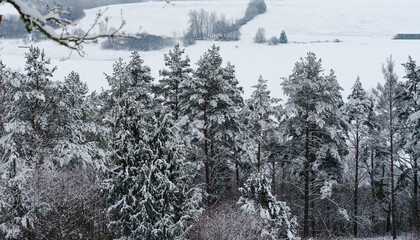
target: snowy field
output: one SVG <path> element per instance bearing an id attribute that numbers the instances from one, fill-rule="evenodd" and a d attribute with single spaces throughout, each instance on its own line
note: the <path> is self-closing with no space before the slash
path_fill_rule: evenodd
<path id="1" fill-rule="evenodd" d="M 213 44 L 220 46 L 222 57 L 236 66 L 238 80 L 244 88 L 246 98 L 251 94 L 251 86 L 255 84 L 260 74 L 269 81 L 268 83 L 274 97 L 282 97 L 281 78 L 291 74 L 294 64 L 309 51 L 315 52 L 322 60 L 327 74 L 330 68 L 335 71 L 339 82 L 344 89 L 343 96 L 347 96 L 358 74 L 365 88 L 372 88 L 382 81 L 381 64 L 392 54 L 396 64 L 396 71 L 401 80 L 405 69 L 400 65 L 407 60 L 408 54 L 420 63 L 420 40 L 403 41 L 390 39 L 397 33 L 420 33 L 420 1 L 416 0 L 280 0 L 266 0 L 268 11 L 241 28 L 241 40 L 236 42 L 220 42 L 198 41 L 196 45 L 187 48 L 186 52 L 194 65 L 202 54 Z M 229 0 L 225 1 L 178 1 L 173 5 L 166 5 L 162 2 L 151 2 L 109 6 L 106 15 L 113 15 L 111 19 L 116 26 L 120 21 L 121 12 L 127 23 L 125 31 L 136 33 L 141 26 L 141 31 L 169 36 L 179 36 L 188 28 L 188 12 L 192 9 L 203 9 L 225 15 L 228 20 L 243 17 L 248 1 Z M 54 78 L 61 80 L 72 70 L 80 73 L 82 80 L 87 82 L 91 90 L 99 90 L 108 86 L 103 73 L 112 73 L 112 63 L 120 57 L 128 60 L 131 52 L 103 50 L 97 45 L 91 45 L 84 47 L 87 55 L 83 58 L 74 53 L 66 61 L 59 61 L 69 56 L 70 51 L 49 41 L 35 44 L 45 50 L 53 64 L 59 66 Z M 0 58 L 7 66 L 18 69 L 24 69 L 24 53 L 28 50 L 17 47 L 26 44 L 21 41 L 1 39 Z M 253 43 L 253 37 L 259 27 L 265 27 L 267 39 L 275 35 L 279 36 L 281 31 L 285 30 L 291 43 L 277 46 L 261 45 Z M 151 67 L 153 76 L 158 78 L 158 71 L 164 67 L 163 54 L 168 52 L 169 48 L 161 50 L 141 53 L 146 65 Z M 86 17 L 79 25 L 86 28 L 92 20 L 98 9 L 89 9 Z M 0 12 L 14 12 L 5 5 L 1 5 Z M 333 39 L 339 39 L 343 42 L 333 43 Z"/>

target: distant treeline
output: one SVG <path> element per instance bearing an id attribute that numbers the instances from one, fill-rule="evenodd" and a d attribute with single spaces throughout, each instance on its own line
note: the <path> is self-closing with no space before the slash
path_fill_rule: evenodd
<path id="1" fill-rule="evenodd" d="M 108 39 L 102 43 L 101 47 L 104 49 L 121 50 L 129 50 L 131 51 L 136 50 L 145 51 L 154 50 L 158 50 L 169 46 L 173 46 L 175 43 L 174 39 L 168 37 L 164 37 L 155 35 L 151 35 L 146 33 L 141 33 L 136 36 L 140 38 L 128 38 Z"/>
<path id="2" fill-rule="evenodd" d="M 189 28 L 183 39 L 184 45 L 190 45 L 195 43 L 195 40 L 208 40 L 206 39 L 222 41 L 235 41 L 240 39 L 240 27 L 244 25 L 258 15 L 264 13 L 266 10 L 266 5 L 264 0 L 251 0 L 248 5 L 244 17 L 235 21 L 228 21 L 224 15 L 219 16 L 214 12 L 210 13 L 204 9 L 198 10 L 191 10 L 189 14 Z"/>

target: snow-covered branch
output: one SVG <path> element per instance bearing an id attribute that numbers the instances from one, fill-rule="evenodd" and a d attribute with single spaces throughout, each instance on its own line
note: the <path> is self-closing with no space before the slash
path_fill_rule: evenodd
<path id="1" fill-rule="evenodd" d="M 110 38 L 125 37 L 136 38 L 135 36 L 131 36 L 120 32 L 126 23 L 126 21 L 121 17 L 121 23 L 118 28 L 110 30 L 106 30 L 98 33 L 94 33 L 93 30 L 101 21 L 108 23 L 109 17 L 105 16 L 103 11 L 98 11 L 95 19 L 89 28 L 82 34 L 75 34 L 69 32 L 70 27 L 74 27 L 78 24 L 74 21 L 69 20 L 63 17 L 67 13 L 62 10 L 61 6 L 57 5 L 49 9 L 47 14 L 44 15 L 34 8 L 32 8 L 26 3 L 20 0 L 0 0 L 0 4 L 7 3 L 11 4 L 17 11 L 25 25 L 28 32 L 32 32 L 33 30 L 37 30 L 47 38 L 52 40 L 72 50 L 77 51 L 79 55 L 84 56 L 85 53 L 83 49 L 83 44 L 97 43 L 100 38 Z M 59 25 L 59 29 L 54 29 L 51 24 Z"/>

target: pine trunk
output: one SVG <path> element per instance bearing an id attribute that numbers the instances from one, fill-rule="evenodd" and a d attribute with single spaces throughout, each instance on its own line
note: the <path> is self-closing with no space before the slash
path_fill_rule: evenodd
<path id="1" fill-rule="evenodd" d="M 261 156 L 261 144 L 259 141 L 258 145 L 258 149 L 257 158 L 258 162 L 257 160 L 257 166 L 258 172 L 260 172 Z"/>
<path id="2" fill-rule="evenodd" d="M 413 168 L 413 225 L 415 229 L 415 230 L 418 234 L 420 231 L 419 211 L 418 206 L 418 162 L 417 160 L 418 154 L 414 153 L 412 157 L 413 157 L 413 163 L 414 161 Z M 414 93 L 417 94 L 417 88 L 415 84 L 414 87 Z M 415 101 L 415 112 L 417 112 L 417 101 Z M 415 146 L 417 146 L 417 139 L 414 145 Z"/>
<path id="3" fill-rule="evenodd" d="M 356 139 L 355 160 L 356 164 L 355 169 L 355 180 L 354 199 L 354 218 L 353 233 L 355 237 L 357 237 L 358 231 L 357 217 L 358 215 L 358 187 L 359 179 L 358 181 L 359 163 L 359 133 L 357 129 L 356 134 Z"/>
<path id="4" fill-rule="evenodd" d="M 396 239 L 396 210 L 395 196 L 394 187 L 394 167 L 393 150 L 394 152 L 393 145 L 393 108 L 392 95 L 392 91 L 390 91 L 389 100 L 389 114 L 390 120 L 389 118 L 390 124 L 390 158 L 391 186 L 391 205 L 392 225 L 392 233 L 393 239 Z"/>
<path id="5" fill-rule="evenodd" d="M 420 232 L 419 212 L 418 205 L 418 164 L 416 156 L 414 156 L 413 162 L 414 160 L 413 175 L 414 173 L 413 180 L 413 186 L 414 184 L 413 193 L 413 221 L 415 229 L 415 231 Z"/>
<path id="6" fill-rule="evenodd" d="M 208 200 L 211 192 L 210 187 L 210 173 L 209 164 L 210 160 L 208 148 L 208 141 L 207 124 L 208 126 L 207 119 L 207 107 L 206 102 L 208 101 L 205 101 L 204 110 L 204 142 L 205 158 L 206 156 L 205 163 L 205 171 L 206 185 L 207 199 L 207 203 L 209 203 L 209 201 Z"/>
<path id="7" fill-rule="evenodd" d="M 309 177 L 310 168 L 309 159 L 309 124 L 308 120 L 309 116 L 309 107 L 307 103 L 306 108 L 306 126 L 305 135 L 306 133 L 305 142 L 305 153 L 304 174 L 305 181 L 304 192 L 304 229 L 303 238 L 306 239 L 309 235 L 309 182 L 310 184 Z"/>
<path id="8" fill-rule="evenodd" d="M 238 188 L 240 185 L 239 170 L 239 165 L 237 155 L 237 151 L 236 149 L 234 154 L 235 156 L 235 163 L 236 177 L 236 181 Z"/>

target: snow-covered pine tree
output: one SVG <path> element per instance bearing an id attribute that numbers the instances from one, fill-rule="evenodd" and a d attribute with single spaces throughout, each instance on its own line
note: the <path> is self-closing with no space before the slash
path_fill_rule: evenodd
<path id="1" fill-rule="evenodd" d="M 65 79 L 63 83 L 59 85 L 59 90 L 57 94 L 56 108 L 52 112 L 49 118 L 49 124 L 54 126 L 49 136 L 50 140 L 54 146 L 53 152 L 57 165 L 61 167 L 71 165 L 85 168 L 88 165 L 93 167 L 93 157 L 97 155 L 98 148 L 93 140 L 88 138 L 97 134 L 95 125 L 89 115 L 93 106 L 88 105 L 86 101 L 88 90 L 87 84 L 81 81 L 78 73 L 72 71 Z"/>
<path id="2" fill-rule="evenodd" d="M 206 188 L 209 200 L 219 197 L 225 189 L 230 175 L 228 172 L 228 163 L 225 158 L 227 153 L 232 153 L 231 147 L 234 141 L 235 133 L 239 127 L 239 112 L 240 108 L 243 104 L 243 100 L 241 96 L 242 90 L 237 84 L 233 67 L 230 63 L 224 69 L 222 66 L 222 58 L 219 52 L 220 48 L 214 45 L 199 59 L 197 69 L 192 80 L 183 82 L 184 91 L 181 96 L 181 103 L 185 108 L 185 115 L 188 117 L 185 123 L 189 132 L 191 140 L 197 148 L 202 150 L 197 154 L 196 158 L 204 163 Z"/>
<path id="3" fill-rule="evenodd" d="M 418 176 L 419 169 L 420 145 L 420 93 L 419 95 L 420 87 L 420 68 L 410 56 L 407 62 L 402 65 L 405 67 L 406 75 L 403 77 L 406 79 L 403 85 L 403 91 L 400 92 L 398 98 L 402 103 L 398 109 L 398 114 L 401 122 L 399 132 L 403 136 L 401 143 L 403 148 L 410 156 L 412 173 L 413 189 L 412 225 L 414 229 L 420 232 L 419 200 L 420 199 L 418 188 L 419 183 Z"/>
<path id="4" fill-rule="evenodd" d="M 284 78 L 282 83 L 283 91 L 288 98 L 285 106 L 286 118 L 284 122 L 287 135 L 289 136 L 288 145 L 293 146 L 288 153 L 289 157 L 295 162 L 297 169 L 301 172 L 304 197 L 304 226 L 303 237 L 309 237 L 310 211 L 310 203 L 312 209 L 315 203 L 314 196 L 320 189 L 322 182 L 340 178 L 341 170 L 341 159 L 345 152 L 346 148 L 344 138 L 343 119 L 339 108 L 344 104 L 340 93 L 341 89 L 332 70 L 329 75 L 324 75 L 320 59 L 318 60 L 313 52 L 309 52 L 305 58 L 296 63 L 292 73 L 288 78 Z"/>
<path id="5" fill-rule="evenodd" d="M 257 168 L 260 172 L 261 163 L 261 159 L 265 158 L 263 153 L 265 149 L 264 147 L 268 144 L 270 132 L 274 130 L 275 126 L 274 117 L 276 113 L 276 110 L 274 106 L 278 101 L 278 99 L 272 98 L 271 99 L 270 92 L 267 87 L 267 80 L 264 80 L 262 76 L 260 76 L 257 85 L 253 86 L 254 90 L 250 98 L 246 101 L 247 107 L 249 111 L 249 116 L 250 124 L 252 128 L 251 130 L 257 145 L 257 152 L 256 156 L 257 162 Z"/>
<path id="6" fill-rule="evenodd" d="M 177 121 L 182 115 L 182 108 L 180 104 L 181 99 L 180 98 L 182 90 L 182 83 L 185 81 L 190 81 L 193 70 L 190 66 L 190 60 L 187 55 L 184 59 L 183 55 L 185 50 L 181 50 L 179 44 L 177 44 L 172 51 L 170 49 L 169 53 L 164 55 L 165 66 L 169 69 L 162 69 L 159 73 L 163 78 L 159 80 L 158 90 L 158 94 L 162 96 L 163 105 L 169 108 L 169 109 L 174 116 Z"/>
<path id="7" fill-rule="evenodd" d="M 367 95 L 361 84 L 359 76 L 352 88 L 352 93 L 348 97 L 348 102 L 344 105 L 344 109 L 343 109 L 346 120 L 349 125 L 349 129 L 348 133 L 350 142 L 354 151 L 355 164 L 354 193 L 354 206 L 353 213 L 354 217 L 353 224 L 353 235 L 357 238 L 358 230 L 358 196 L 359 174 L 360 152 L 364 148 L 366 137 L 368 133 L 370 124 L 369 119 L 369 115 L 373 110 L 373 104 Z"/>
<path id="8" fill-rule="evenodd" d="M 395 63 L 391 57 L 387 58 L 387 62 L 382 67 L 382 72 L 384 76 L 385 82 L 384 86 L 378 85 L 377 89 L 378 99 L 377 107 L 379 112 L 379 115 L 383 122 L 383 135 L 387 137 L 387 145 L 386 145 L 389 156 L 390 172 L 390 203 L 391 221 L 392 235 L 395 240 L 397 233 L 397 229 L 395 189 L 395 176 L 396 172 L 394 169 L 396 158 L 397 149 L 396 140 L 397 140 L 395 135 L 398 122 L 398 115 L 397 113 L 398 103 L 397 97 L 399 90 L 398 78 L 394 70 Z"/>
<path id="9" fill-rule="evenodd" d="M 6 184 L 2 186 L 2 199 L 6 199 L 6 203 L 2 206 L 10 207 L 10 211 L 3 209 L 7 214 L 2 216 L 2 230 L 6 231 L 10 238 L 35 238 L 34 223 L 37 217 L 46 211 L 45 204 L 39 201 L 39 184 L 42 167 L 50 164 L 50 147 L 48 137 L 50 127 L 48 123 L 48 115 L 53 105 L 55 88 L 50 78 L 55 68 L 49 69 L 50 60 L 46 58 L 44 52 L 37 48 L 31 47 L 26 55 L 25 75 L 12 74 L 8 81 L 13 95 L 13 99 L 7 109 L 7 115 L 4 121 L 5 134 L 0 139 L 2 149 L 3 159 L 1 168 L 4 169 L 2 176 Z"/>
<path id="10" fill-rule="evenodd" d="M 261 217 L 264 221 L 265 228 L 261 230 L 261 236 L 264 239 L 270 239 L 274 240 L 281 239 L 300 239 L 296 236 L 298 226 L 296 218 L 291 216 L 291 212 L 290 209 L 285 202 L 279 201 L 276 198 L 272 193 L 271 188 L 271 181 L 263 173 L 259 172 L 250 175 L 250 176 L 245 183 L 243 188 L 240 188 L 241 196 L 238 202 L 243 210 Z"/>

